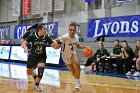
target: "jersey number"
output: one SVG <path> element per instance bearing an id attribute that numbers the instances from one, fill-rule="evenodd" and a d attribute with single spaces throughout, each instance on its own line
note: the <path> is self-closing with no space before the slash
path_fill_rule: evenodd
<path id="1" fill-rule="evenodd" d="M 41 46 L 37 46 L 35 52 L 37 54 L 42 54 L 43 51 L 42 50 L 43 47 Z"/>

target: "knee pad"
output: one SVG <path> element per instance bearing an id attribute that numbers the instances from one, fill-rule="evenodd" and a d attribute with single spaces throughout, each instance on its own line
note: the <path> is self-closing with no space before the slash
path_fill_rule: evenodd
<path id="1" fill-rule="evenodd" d="M 45 68 L 41 66 L 39 67 L 38 68 L 38 78 L 42 78 L 43 77 L 43 73 Z"/>

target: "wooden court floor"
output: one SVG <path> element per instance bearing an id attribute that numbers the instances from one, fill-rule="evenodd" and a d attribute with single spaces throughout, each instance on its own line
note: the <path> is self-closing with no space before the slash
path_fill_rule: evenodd
<path id="1" fill-rule="evenodd" d="M 41 82 L 41 88 L 43 89 L 42 93 L 140 93 L 140 80 L 132 80 L 121 78 L 112 77 L 106 76 L 102 76 L 91 74 L 81 74 L 81 87 L 80 91 L 75 91 L 74 88 L 74 83 L 75 85 L 74 79 L 69 71 L 61 71 L 50 69 L 45 69 L 43 78 Z M 4 64 L 0 64 L 0 93 L 41 93 L 39 92 L 34 91 L 33 85 L 33 81 L 32 77 L 26 75 L 26 68 L 25 66 L 15 65 Z"/>

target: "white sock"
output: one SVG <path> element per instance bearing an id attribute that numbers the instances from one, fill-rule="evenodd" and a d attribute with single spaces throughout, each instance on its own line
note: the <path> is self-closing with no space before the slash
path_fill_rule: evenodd
<path id="1" fill-rule="evenodd" d="M 76 82 L 80 82 L 80 80 L 78 79 L 76 79 Z"/>

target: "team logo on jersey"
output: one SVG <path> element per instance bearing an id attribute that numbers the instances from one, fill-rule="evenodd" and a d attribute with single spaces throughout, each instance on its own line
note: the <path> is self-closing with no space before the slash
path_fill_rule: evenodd
<path id="1" fill-rule="evenodd" d="M 75 43 L 69 42 L 68 44 L 69 46 L 73 46 L 77 44 Z"/>

